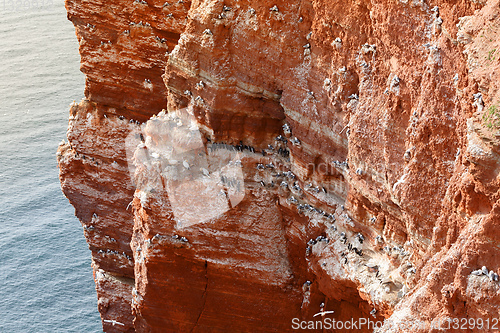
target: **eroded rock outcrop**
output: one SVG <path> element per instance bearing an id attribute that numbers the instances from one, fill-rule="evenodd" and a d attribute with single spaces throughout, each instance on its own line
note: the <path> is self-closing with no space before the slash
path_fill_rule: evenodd
<path id="1" fill-rule="evenodd" d="M 103 329 L 107 332 L 291 332 L 293 318 L 309 321 L 322 310 L 337 321 L 361 318 L 385 321 L 379 332 L 397 331 L 400 323 L 420 325 L 398 331 L 428 332 L 431 321 L 467 318 L 498 319 L 500 295 L 498 280 L 499 140 L 499 2 L 348 1 L 192 1 L 67 1 L 68 18 L 75 24 L 86 81 L 85 100 L 71 106 L 67 143 L 59 147 L 58 158 L 62 190 L 75 207 L 91 250 Z"/>

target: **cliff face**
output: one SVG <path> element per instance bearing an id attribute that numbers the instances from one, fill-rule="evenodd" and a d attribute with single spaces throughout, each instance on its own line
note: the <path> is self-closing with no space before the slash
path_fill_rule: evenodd
<path id="1" fill-rule="evenodd" d="M 499 182 L 499 57 L 500 1 L 347 1 L 195 1 L 191 2 L 66 0 L 69 19 L 75 24 L 86 81 L 85 100 L 71 106 L 67 144 L 60 146 L 58 156 L 62 188 L 80 218 L 92 255 L 99 309 L 105 332 L 292 332 L 292 319 L 311 320 L 321 309 L 337 320 L 360 318 L 385 321 L 382 333 L 401 323 L 428 323 L 435 319 L 472 318 L 498 318 L 499 285 L 494 276 L 471 272 L 483 267 L 498 274 L 500 201 Z M 429 333 L 428 326 L 411 330 Z"/>

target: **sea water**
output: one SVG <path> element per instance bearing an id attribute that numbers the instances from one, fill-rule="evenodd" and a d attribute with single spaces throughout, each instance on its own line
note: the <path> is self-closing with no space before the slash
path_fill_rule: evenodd
<path id="1" fill-rule="evenodd" d="M 62 193 L 60 187 L 55 153 L 59 142 L 66 138 L 69 104 L 74 100 L 78 101 L 83 97 L 84 77 L 79 68 L 78 45 L 73 26 L 67 19 L 63 0 L 39 1 L 35 0 L 13 1 L 0 0 L 0 332 L 102 332 L 92 274 L 90 255 L 80 223 L 74 216 L 74 210 Z"/>

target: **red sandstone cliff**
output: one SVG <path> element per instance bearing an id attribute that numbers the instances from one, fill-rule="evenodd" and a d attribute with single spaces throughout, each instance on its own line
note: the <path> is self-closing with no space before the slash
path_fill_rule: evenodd
<path id="1" fill-rule="evenodd" d="M 74 23 L 80 46 L 82 70 L 86 75 L 85 101 L 71 105 L 67 143 L 58 149 L 61 186 L 80 218 L 92 255 L 99 309 L 105 332 L 292 332 L 292 319 L 311 320 L 321 307 L 334 319 L 368 318 L 386 321 L 380 332 L 388 332 L 399 323 L 427 323 L 436 319 L 470 318 L 499 319 L 500 290 L 494 274 L 471 273 L 481 267 L 498 274 L 500 204 L 499 179 L 499 122 L 500 16 L 499 1 L 324 1 L 132 1 L 66 0 L 69 19 Z M 159 122 L 170 125 L 162 109 L 170 114 L 187 107 L 197 125 L 199 156 L 189 161 L 187 167 L 167 165 L 174 173 L 192 171 L 201 160 L 212 175 L 239 152 L 243 188 L 237 204 L 220 206 L 200 178 L 165 179 L 164 164 L 149 160 L 169 131 L 156 138 Z M 186 225 L 178 212 L 209 217 Z M 403 332 L 430 332 L 430 328 L 399 329 Z M 462 327 L 454 331 L 479 331 Z"/>

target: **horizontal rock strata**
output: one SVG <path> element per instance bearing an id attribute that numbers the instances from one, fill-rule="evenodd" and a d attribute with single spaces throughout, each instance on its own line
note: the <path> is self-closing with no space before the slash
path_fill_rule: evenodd
<path id="1" fill-rule="evenodd" d="M 499 286 L 498 281 L 499 162 L 500 114 L 498 35 L 500 26 L 499 1 L 347 1 L 174 1 L 66 0 L 68 17 L 74 24 L 80 45 L 81 69 L 86 75 L 85 100 L 71 106 L 67 142 L 58 147 L 61 188 L 75 208 L 91 252 L 99 307 L 105 332 L 291 332 L 294 318 L 311 322 L 319 311 L 338 321 L 362 318 L 385 321 L 379 332 L 430 332 L 430 323 L 461 318 L 498 319 Z M 411 329 L 396 326 L 414 324 Z"/>

